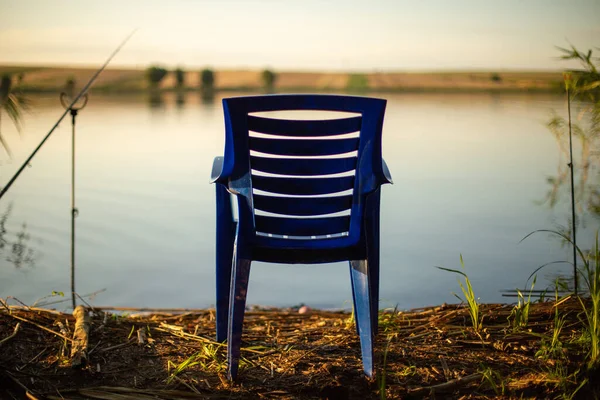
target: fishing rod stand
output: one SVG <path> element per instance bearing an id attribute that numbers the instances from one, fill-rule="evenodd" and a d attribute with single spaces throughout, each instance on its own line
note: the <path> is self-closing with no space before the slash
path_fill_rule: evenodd
<path id="1" fill-rule="evenodd" d="M 71 288 L 72 306 L 74 310 L 76 306 L 75 277 L 75 218 L 78 216 L 79 212 L 75 204 L 75 162 L 76 158 L 75 135 L 76 117 L 79 111 L 83 109 L 87 105 L 88 99 L 88 95 L 86 92 L 81 98 L 81 104 L 76 107 L 76 104 L 72 104 L 71 96 L 65 92 L 60 93 L 60 101 L 63 107 L 70 112 L 72 125 L 71 156 L 71 243 L 70 265 L 71 269 Z"/>

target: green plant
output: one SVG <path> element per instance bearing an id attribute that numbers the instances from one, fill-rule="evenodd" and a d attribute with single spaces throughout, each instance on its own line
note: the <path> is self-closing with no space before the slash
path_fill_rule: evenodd
<path id="1" fill-rule="evenodd" d="M 132 336 L 135 330 L 135 325 L 133 325 L 132 324 L 131 329 L 127 338 L 127 340 L 131 339 Z"/>
<path id="2" fill-rule="evenodd" d="M 537 276 L 533 280 L 527 299 L 526 300 L 522 293 L 518 288 L 517 291 L 518 297 L 518 301 L 508 318 L 510 324 L 511 320 L 514 331 L 527 326 L 529 318 L 529 312 L 531 301 L 531 295 L 535 285 Z"/>
<path id="3" fill-rule="evenodd" d="M 34 307 L 42 301 L 49 298 L 57 296 L 64 297 L 64 292 L 60 291 L 52 291 L 50 295 L 45 296 L 38 299 L 32 304 L 32 307 Z"/>
<path id="4" fill-rule="evenodd" d="M 575 76 L 573 88 L 576 94 L 588 96 L 593 100 L 597 100 L 598 90 L 600 87 L 600 74 L 597 67 L 594 63 L 594 60 L 599 61 L 600 57 L 593 58 L 592 55 L 593 51 L 591 49 L 586 53 L 580 51 L 573 46 L 570 47 L 572 48 L 568 49 L 557 47 L 563 54 L 561 58 L 565 60 L 578 60 L 583 68 L 584 69 L 568 71 Z"/>
<path id="5" fill-rule="evenodd" d="M 397 372 L 394 374 L 396 375 L 403 378 L 405 377 L 412 376 L 416 375 L 418 373 L 417 369 L 415 365 L 410 365 Z"/>
<path id="6" fill-rule="evenodd" d="M 455 293 L 453 293 L 460 301 L 467 304 L 473 328 L 478 333 L 482 327 L 482 317 L 480 312 L 478 299 L 475 294 L 470 281 L 466 273 L 458 270 L 441 267 L 436 267 L 439 269 L 454 273 L 461 275 L 465 278 L 465 285 L 458 278 L 457 280 L 460 286 L 462 292 L 465 298 L 464 300 Z M 463 258 L 461 253 L 460 258 L 461 267 L 464 271 L 465 268 Z"/>
<path id="7" fill-rule="evenodd" d="M 389 349 L 391 342 L 397 335 L 387 335 L 386 347 L 384 351 L 383 360 L 382 370 L 381 374 L 378 379 L 380 396 L 380 400 L 384 400 L 387 398 L 386 391 L 386 386 L 387 364 L 387 358 L 389 351 Z"/>
<path id="8" fill-rule="evenodd" d="M 262 77 L 263 83 L 265 88 L 269 90 L 273 89 L 277 77 L 275 73 L 275 72 L 272 71 L 268 69 L 265 69 L 262 73 Z"/>
<path id="9" fill-rule="evenodd" d="M 492 73 L 490 76 L 490 80 L 494 82 L 500 83 L 502 81 L 502 77 L 497 73 Z"/>
<path id="10" fill-rule="evenodd" d="M 549 349 L 552 354 L 557 354 L 562 353 L 563 347 L 562 341 L 560 339 L 560 335 L 565 323 L 566 315 L 561 316 L 559 312 L 558 306 L 556 306 L 555 309 L 554 326 L 553 330 L 550 344 Z"/>
<path id="11" fill-rule="evenodd" d="M 589 308 L 581 298 L 578 298 L 582 308 L 585 319 L 583 319 L 585 329 L 590 341 L 590 348 L 588 358 L 588 368 L 595 369 L 598 367 L 600 359 L 600 263 L 600 252 L 598 236 L 598 231 L 595 238 L 595 245 L 593 250 L 589 252 L 587 257 L 583 257 L 583 267 L 580 274 L 587 288 L 591 303 Z"/>
<path id="12" fill-rule="evenodd" d="M 354 328 L 355 324 L 355 311 L 353 306 L 352 309 L 352 310 L 348 318 L 345 321 L 344 320 L 346 329 L 349 329 Z"/>
<path id="13" fill-rule="evenodd" d="M 369 89 L 369 85 L 367 76 L 363 74 L 353 74 L 349 76 L 346 87 L 347 91 L 365 91 Z"/>
<path id="14" fill-rule="evenodd" d="M 378 313 L 378 323 L 380 331 L 386 333 L 395 329 L 398 328 L 398 315 L 397 306 L 390 312 L 386 311 Z"/>
<path id="15" fill-rule="evenodd" d="M 499 372 L 494 370 L 491 367 L 483 366 L 482 367 L 479 372 L 482 374 L 482 383 L 485 382 L 494 392 L 498 396 L 504 396 L 506 391 L 506 386 L 504 380 L 502 376 Z"/>
<path id="16" fill-rule="evenodd" d="M 150 85 L 154 87 L 158 85 L 167 74 L 168 71 L 164 68 L 159 66 L 152 66 L 147 69 L 146 74 L 147 78 L 149 81 Z"/>
<path id="17" fill-rule="evenodd" d="M 178 68 L 174 70 L 175 77 L 176 79 L 176 83 L 177 87 L 183 87 L 185 82 L 185 72 L 182 68 Z"/>
<path id="18" fill-rule="evenodd" d="M 562 340 L 561 342 L 560 336 L 565 323 L 566 315 L 560 316 L 558 305 L 559 304 L 558 285 L 556 285 L 555 293 L 554 320 L 552 332 L 552 336 L 540 334 L 533 334 L 541 337 L 540 348 L 536 353 L 535 356 L 539 358 L 546 359 L 552 358 L 557 359 L 561 359 L 565 356 Z"/>
<path id="19" fill-rule="evenodd" d="M 571 212 L 566 226 L 560 226 L 556 229 L 573 240 L 576 245 L 576 233 L 578 226 L 584 225 L 589 215 L 600 219 L 600 190 L 598 190 L 598 180 L 600 176 L 594 167 L 597 161 L 594 157 L 600 145 L 600 75 L 598 71 L 598 57 L 592 57 L 592 50 L 583 53 L 572 46 L 568 49 L 558 47 L 562 59 L 579 61 L 581 68 L 568 70 L 564 73 L 563 89 L 566 94 L 568 118 L 563 117 L 554 112 L 546 126 L 554 136 L 558 145 L 561 156 L 567 158 L 568 162 L 560 162 L 557 175 L 548 177 L 547 181 L 550 187 L 543 202 L 548 203 L 551 208 L 560 203 L 561 198 L 569 192 L 571 203 Z M 573 275 L 575 283 L 575 291 L 577 291 L 577 254 L 574 249 L 573 260 Z M 574 157 L 573 150 L 579 152 L 578 157 Z M 563 239 L 562 244 L 568 244 Z"/>
<path id="20" fill-rule="evenodd" d="M 580 297 L 578 297 L 584 318 L 581 319 L 585 330 L 586 335 L 589 339 L 589 351 L 587 357 L 588 365 L 588 369 L 598 369 L 600 362 L 600 245 L 598 232 L 596 232 L 594 248 L 586 254 L 577 246 L 573 242 L 570 238 L 561 232 L 549 230 L 537 230 L 527 235 L 523 240 L 536 233 L 541 232 L 545 232 L 557 235 L 572 245 L 575 249 L 583 264 L 576 273 L 582 278 L 585 287 L 585 291 L 589 297 L 589 305 Z M 556 313 L 555 320 L 555 327 L 558 316 Z M 558 298 L 558 290 L 556 295 Z"/>
<path id="21" fill-rule="evenodd" d="M 203 69 L 201 72 L 201 86 L 203 90 L 208 91 L 212 91 L 214 88 L 215 82 L 215 78 L 214 73 L 212 69 Z"/>
<path id="22" fill-rule="evenodd" d="M 12 121 L 20 134 L 21 130 L 21 124 L 23 117 L 23 111 L 27 110 L 30 104 L 28 100 L 20 89 L 20 85 L 14 86 L 11 75 L 5 74 L 0 79 L 0 145 L 4 148 L 8 155 L 12 158 L 12 153 L 7 142 L 1 133 L 1 116 L 4 111 Z M 18 83 L 23 79 L 20 76 Z"/>
<path id="23" fill-rule="evenodd" d="M 562 362 L 557 362 L 553 367 L 547 370 L 547 374 L 548 382 L 553 384 L 557 392 L 562 395 L 555 397 L 566 400 L 570 400 L 574 399 L 579 390 L 588 384 L 589 380 L 586 378 L 582 378 L 578 385 L 578 380 L 582 377 L 579 368 L 573 372 L 570 372 L 568 367 Z"/>
<path id="24" fill-rule="evenodd" d="M 167 383 L 170 384 L 175 378 L 177 376 L 191 367 L 198 365 L 204 370 L 223 371 L 226 367 L 225 362 L 221 361 L 218 356 L 218 349 L 223 345 L 210 343 L 208 344 L 202 344 L 201 350 L 189 357 L 181 363 L 177 365 L 170 361 L 168 361 L 168 371 L 171 373 L 167 379 Z M 175 369 L 171 372 L 171 368 Z"/>

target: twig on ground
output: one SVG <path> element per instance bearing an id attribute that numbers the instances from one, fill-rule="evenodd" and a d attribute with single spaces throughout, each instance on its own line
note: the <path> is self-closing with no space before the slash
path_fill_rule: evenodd
<path id="1" fill-rule="evenodd" d="M 7 300 L 12 298 L 14 300 L 19 303 L 24 307 L 28 309 L 30 309 L 30 307 L 28 305 L 21 301 L 17 298 L 13 296 L 9 296 L 5 299 Z M 4 302 L 7 304 L 9 304 L 6 301 Z"/>
<path id="2" fill-rule="evenodd" d="M 445 392 L 452 391 L 461 386 L 463 386 L 475 381 L 480 380 L 484 375 L 480 373 L 475 373 L 470 375 L 452 380 L 436 385 L 411 389 L 409 389 L 409 393 L 413 395 L 421 394 L 434 393 Z"/>
<path id="3" fill-rule="evenodd" d="M 128 342 L 118 344 L 116 345 L 101 349 L 98 350 L 98 352 L 104 352 L 112 350 L 126 346 L 131 344 L 136 340 L 132 339 L 131 339 L 127 341 Z"/>
<path id="4" fill-rule="evenodd" d="M 34 322 L 21 317 L 17 316 L 13 314 L 6 314 L 14 318 L 28 323 L 48 332 L 49 332 L 55 335 L 71 342 L 73 342 L 74 341 L 70 338 L 65 336 L 57 332 L 38 324 Z"/>
<path id="5" fill-rule="evenodd" d="M 15 326 L 13 331 L 12 334 L 1 340 L 0 341 L 0 346 L 4 343 L 16 336 L 16 335 L 20 328 L 20 322 L 18 322 Z"/>

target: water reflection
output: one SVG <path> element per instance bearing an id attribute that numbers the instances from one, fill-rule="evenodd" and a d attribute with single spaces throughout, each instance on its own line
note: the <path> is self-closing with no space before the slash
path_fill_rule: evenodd
<path id="1" fill-rule="evenodd" d="M 600 139 L 598 122 L 600 118 L 600 107 L 596 104 L 581 104 L 580 108 L 572 114 L 576 116 L 572 126 L 572 130 L 574 146 L 573 150 L 574 168 L 574 195 L 577 214 L 575 226 L 582 229 L 589 228 L 597 229 L 597 225 L 600 220 L 600 175 L 598 170 L 599 164 Z M 559 204 L 570 204 L 571 185 L 570 178 L 568 120 L 554 113 L 547 126 L 550 131 L 554 136 L 560 152 L 560 158 L 556 174 L 547 178 L 549 187 L 543 202 L 553 208 Z M 569 216 L 568 227 L 560 226 L 560 231 L 571 237 L 573 222 Z"/>
<path id="2" fill-rule="evenodd" d="M 201 98 L 202 104 L 206 105 L 210 105 L 214 104 L 215 99 L 215 95 L 214 90 L 210 89 L 202 89 L 201 92 Z"/>
<path id="3" fill-rule="evenodd" d="M 176 97 L 175 102 L 178 109 L 184 108 L 186 101 L 186 94 L 184 91 L 180 90 L 179 89 L 176 93 Z"/>
<path id="4" fill-rule="evenodd" d="M 35 250 L 28 244 L 31 238 L 27 231 L 27 225 L 23 223 L 20 230 L 15 234 L 16 240 L 11 240 L 6 237 L 10 237 L 10 233 L 6 230 L 6 224 L 12 211 L 12 204 L 7 207 L 0 217 L 0 255 L 6 254 L 6 260 L 13 265 L 17 269 L 22 269 L 26 267 L 33 268 L 35 263 Z"/>
<path id="5" fill-rule="evenodd" d="M 598 158 L 600 147 L 600 104 L 592 99 L 591 103 L 586 101 L 572 103 L 571 126 L 573 167 L 570 163 L 569 119 L 558 115 L 554 110 L 552 116 L 548 122 L 547 127 L 554 137 L 559 149 L 559 161 L 556 174 L 547 178 L 548 190 L 542 203 L 548 204 L 551 209 L 562 209 L 561 214 L 566 215 L 566 224 L 555 223 L 555 230 L 570 240 L 554 234 L 561 242 L 561 246 L 571 248 L 571 241 L 575 236 L 577 246 L 585 252 L 595 245 L 593 238 L 598 230 L 600 222 L 600 179 Z M 580 289 L 582 285 L 575 280 L 575 272 L 554 274 L 548 277 L 549 281 L 556 287 L 562 285 L 567 288 Z M 571 208 L 574 202 L 575 211 L 573 216 Z M 573 168 L 573 184 L 571 180 L 571 168 Z M 570 261 L 575 261 L 574 256 Z"/>
<path id="6" fill-rule="evenodd" d="M 164 98 L 162 92 L 159 90 L 151 90 L 149 93 L 148 101 L 151 108 L 156 109 L 163 108 L 164 106 Z"/>

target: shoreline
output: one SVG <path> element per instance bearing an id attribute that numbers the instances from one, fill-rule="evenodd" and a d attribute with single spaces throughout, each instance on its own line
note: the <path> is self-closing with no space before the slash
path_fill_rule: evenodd
<path id="1" fill-rule="evenodd" d="M 290 309 L 248 310 L 245 316 L 240 380 L 233 383 L 226 380 L 226 346 L 214 341 L 214 309 L 129 315 L 113 314 L 90 308 L 88 366 L 74 369 L 68 351 L 75 339 L 75 318 L 69 314 L 47 309 L 5 304 L 0 309 L 0 388 L 0 395 L 30 395 L 38 399 L 81 398 L 139 398 L 145 396 L 161 399 L 190 398 L 242 399 L 251 398 L 316 399 L 434 398 L 547 398 L 577 392 L 583 398 L 600 393 L 598 375 L 586 375 L 583 359 L 586 350 L 575 340 L 582 323 L 578 316 L 582 306 L 576 298 L 569 296 L 558 301 L 531 303 L 526 326 L 518 328 L 511 324 L 516 305 L 500 304 L 481 304 L 483 327 L 478 333 L 470 325 L 468 308 L 461 305 L 444 305 L 407 311 L 386 311 L 379 314 L 379 332 L 375 341 L 376 376 L 372 379 L 363 377 L 359 343 L 351 312 L 315 310 L 302 314 Z M 557 325 L 555 313 L 560 312 L 561 325 Z"/>

